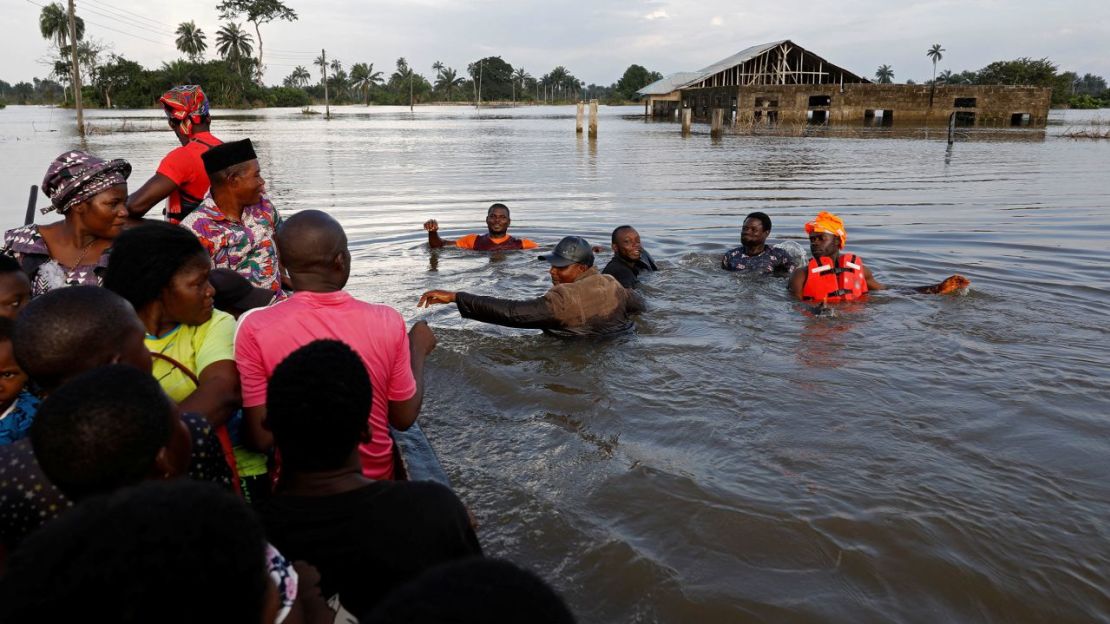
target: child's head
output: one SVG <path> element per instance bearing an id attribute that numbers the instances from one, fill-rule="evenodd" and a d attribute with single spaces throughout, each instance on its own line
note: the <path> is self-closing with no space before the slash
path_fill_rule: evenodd
<path id="1" fill-rule="evenodd" d="M 14 324 L 10 318 L 0 317 L 0 408 L 5 409 L 11 404 L 26 384 L 27 376 L 17 363 L 13 353 L 12 340 L 12 332 Z"/>
<path id="2" fill-rule="evenodd" d="M 31 289 L 30 281 L 16 260 L 6 255 L 0 254 L 0 317 L 12 319 L 20 312 L 30 299 Z"/>

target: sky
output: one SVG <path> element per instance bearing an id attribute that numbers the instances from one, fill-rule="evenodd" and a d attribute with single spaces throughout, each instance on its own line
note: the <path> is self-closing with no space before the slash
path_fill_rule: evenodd
<path id="1" fill-rule="evenodd" d="M 1047 57 L 1063 70 L 1097 74 L 1110 80 L 1110 2 L 1103 0 L 981 0 L 914 2 L 862 0 L 743 3 L 730 0 L 669 1 L 665 0 L 564 0 L 560 2 L 526 0 L 285 0 L 299 15 L 297 22 L 278 22 L 262 25 L 265 83 L 276 84 L 297 65 L 309 67 L 322 48 L 347 67 L 357 62 L 373 63 L 387 78 L 402 55 L 426 77 L 435 77 L 430 65 L 437 60 L 464 73 L 467 63 L 494 54 L 538 77 L 560 64 L 587 84 L 610 85 L 633 63 L 664 74 L 700 69 L 751 45 L 787 39 L 855 73 L 870 78 L 880 64 L 892 65 L 896 82 L 930 79 L 933 66 L 924 53 L 934 42 L 946 49 L 937 71 L 977 69 L 997 60 Z M 77 13 L 86 20 L 86 36 L 105 43 L 112 51 L 151 68 L 181 56 L 174 47 L 174 29 L 183 21 L 194 20 L 208 36 L 208 55 L 213 56 L 219 23 L 215 0 L 170 3 L 163 0 L 77 0 Z M 6 26 L 0 41 L 0 78 L 12 83 L 50 74 L 45 60 L 51 47 L 39 34 L 38 17 L 45 0 L 0 0 Z"/>

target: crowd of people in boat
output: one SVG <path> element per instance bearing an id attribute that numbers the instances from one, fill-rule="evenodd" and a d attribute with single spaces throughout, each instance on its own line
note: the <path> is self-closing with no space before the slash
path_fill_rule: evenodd
<path id="1" fill-rule="evenodd" d="M 223 142 L 211 133 L 208 99 L 198 86 L 181 86 L 160 98 L 179 146 L 168 153 L 149 180 L 129 195 L 130 163 L 70 150 L 50 163 L 41 186 L 58 221 L 17 227 L 5 232 L 0 259 L 0 622 L 75 620 L 93 609 L 116 621 L 315 622 L 571 622 L 574 618 L 560 598 L 535 574 L 508 562 L 483 558 L 473 516 L 449 487 L 434 482 L 401 480 L 392 430 L 405 431 L 417 421 L 424 399 L 424 365 L 437 340 L 425 321 L 407 324 L 392 307 L 360 301 L 345 291 L 353 263 L 343 226 L 325 212 L 306 209 L 283 219 L 269 199 L 251 139 Z M 442 290 L 424 292 L 417 305 L 455 303 L 462 317 L 564 335 L 604 335 L 627 331 L 645 303 L 636 286 L 641 274 L 658 270 L 635 228 L 623 224 L 611 236 L 612 259 L 600 272 L 594 265 L 597 248 L 579 236 L 567 236 L 543 256 L 554 284 L 542 297 L 516 300 Z M 772 220 L 758 211 L 743 221 L 740 246 L 722 255 L 724 270 L 789 275 L 789 289 L 801 300 L 821 305 L 858 299 L 883 287 L 857 256 L 842 251 L 847 238 L 842 220 L 824 211 L 806 226 L 814 258 L 801 267 L 784 251 L 766 243 Z M 539 243 L 509 235 L 510 209 L 497 202 L 486 213 L 487 232 L 444 241 L 435 220 L 424 223 L 429 246 L 494 251 L 537 249 Z M 955 276 L 922 292 L 948 292 L 968 286 Z M 142 218 L 164 200 L 165 220 Z"/>

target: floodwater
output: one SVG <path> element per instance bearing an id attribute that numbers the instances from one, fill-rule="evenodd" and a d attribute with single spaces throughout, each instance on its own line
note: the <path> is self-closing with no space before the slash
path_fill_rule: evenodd
<path id="1" fill-rule="evenodd" d="M 486 552 L 536 569 L 560 590 L 583 622 L 1110 622 L 1110 424 L 1110 338 L 1108 141 L 1072 141 L 1059 136 L 1064 129 L 1110 111 L 1054 113 L 1047 132 L 964 133 L 949 151 L 942 131 L 910 138 L 708 136 L 704 124 L 684 139 L 674 123 L 645 123 L 633 108 L 602 108 L 597 143 L 575 136 L 573 107 L 497 109 L 344 107 L 330 121 L 295 110 L 217 112 L 217 136 L 254 138 L 275 204 L 288 213 L 309 207 L 330 211 L 346 226 L 355 258 L 351 289 L 364 298 L 393 305 L 410 321 L 427 318 L 440 338 L 428 368 L 422 423 L 462 498 L 478 517 Z M 545 266 L 528 253 L 491 256 L 448 249 L 430 254 L 420 223 L 437 217 L 447 238 L 481 230 L 486 206 L 495 200 L 512 206 L 513 232 L 549 245 L 569 233 L 603 244 L 615 225 L 634 223 L 662 268 L 641 286 L 651 309 L 637 320 L 637 334 L 609 340 L 568 341 L 461 320 L 453 306 L 417 310 L 421 291 L 442 288 L 521 298 L 539 295 L 549 286 Z M 774 219 L 773 240 L 804 243 L 802 224 L 822 208 L 844 216 L 850 245 L 886 285 L 918 285 L 959 272 L 974 282 L 967 296 L 920 296 L 888 291 L 831 316 L 807 316 L 789 299 L 782 279 L 749 279 L 719 270 L 719 253 L 737 244 L 742 216 L 759 209 Z M 12 107 L 0 112 L 4 226 L 21 223 L 29 184 L 38 183 L 53 156 L 76 145 L 69 111 Z M 87 147 L 99 155 L 131 159 L 136 188 L 174 144 L 157 111 L 92 112 L 94 126 L 154 130 L 91 135 Z"/>

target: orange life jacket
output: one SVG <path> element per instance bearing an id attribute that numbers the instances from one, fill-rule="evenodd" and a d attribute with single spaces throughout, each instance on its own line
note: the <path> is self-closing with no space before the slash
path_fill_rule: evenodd
<path id="1" fill-rule="evenodd" d="M 827 302 L 832 303 L 857 300 L 868 292 L 862 261 L 855 254 L 839 254 L 836 267 L 830 258 L 811 259 L 808 264 L 805 284 L 802 295 L 803 300 L 819 303 Z"/>

